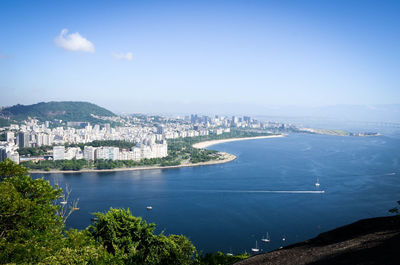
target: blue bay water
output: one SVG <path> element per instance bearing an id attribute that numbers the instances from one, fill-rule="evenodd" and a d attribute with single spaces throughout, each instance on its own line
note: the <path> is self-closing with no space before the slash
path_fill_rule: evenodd
<path id="1" fill-rule="evenodd" d="M 44 177 L 63 186 L 67 183 L 72 190 L 71 196 L 79 199 L 80 210 L 74 213 L 68 221 L 68 226 L 82 229 L 90 224 L 91 213 L 100 211 L 105 213 L 110 207 L 119 208 L 130 208 L 133 214 L 157 224 L 157 232 L 187 235 L 199 250 L 206 252 L 220 250 L 224 252 L 249 252 L 257 240 L 260 248 L 266 251 L 313 237 L 322 232 L 365 218 L 386 215 L 400 197 L 400 139 L 386 136 L 372 137 L 345 137 L 299 134 L 294 134 L 283 138 L 266 139 L 232 142 L 216 145 L 209 148 L 231 153 L 237 156 L 237 160 L 225 164 L 174 169 L 117 172 L 105 173 L 48 174 Z M 302 193 L 274 193 L 254 191 L 300 191 L 325 190 L 324 194 Z M 267 231 L 270 235 L 272 241 L 267 245 L 260 241 Z M 318 176 L 321 185 L 318 190 L 314 185 Z M 145 210 L 148 205 L 153 207 L 152 211 Z"/>

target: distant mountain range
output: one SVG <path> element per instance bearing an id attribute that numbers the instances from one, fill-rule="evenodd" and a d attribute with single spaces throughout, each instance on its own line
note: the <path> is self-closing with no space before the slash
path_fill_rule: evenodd
<path id="1" fill-rule="evenodd" d="M 22 105 L 18 104 L 13 106 L 4 108 L 0 110 L 0 116 L 3 118 L 19 121 L 26 120 L 28 117 L 35 118 L 41 121 L 47 121 L 60 120 L 68 122 L 69 121 L 74 121 L 98 123 L 102 123 L 105 122 L 93 117 L 92 115 L 109 117 L 116 116 L 114 113 L 106 109 L 88 102 L 60 101 L 62 102 L 42 102 L 31 105 Z"/>

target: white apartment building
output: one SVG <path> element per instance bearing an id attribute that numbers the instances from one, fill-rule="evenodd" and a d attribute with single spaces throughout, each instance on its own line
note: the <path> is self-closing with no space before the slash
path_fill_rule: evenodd
<path id="1" fill-rule="evenodd" d="M 64 160 L 65 158 L 65 147 L 63 146 L 54 146 L 53 149 L 53 160 Z"/>
<path id="2" fill-rule="evenodd" d="M 18 152 L 17 151 L 17 146 L 16 146 L 12 143 L 10 144 L 8 143 L 5 145 L 0 146 L 0 161 L 3 161 L 8 158 L 14 162 L 18 164 L 19 164 L 20 161 Z"/>
<path id="3" fill-rule="evenodd" d="M 83 158 L 83 154 L 80 148 L 78 147 L 71 147 L 67 149 L 64 156 L 64 159 L 69 160 L 76 158 L 74 159 L 81 159 Z"/>
<path id="4" fill-rule="evenodd" d="M 84 154 L 83 156 L 85 160 L 95 160 L 96 156 L 95 158 L 95 152 L 96 148 L 91 146 L 85 146 L 84 149 Z"/>
<path id="5" fill-rule="evenodd" d="M 97 147 L 95 151 L 95 155 L 96 159 L 114 160 L 118 160 L 119 158 L 119 148 L 117 147 Z"/>

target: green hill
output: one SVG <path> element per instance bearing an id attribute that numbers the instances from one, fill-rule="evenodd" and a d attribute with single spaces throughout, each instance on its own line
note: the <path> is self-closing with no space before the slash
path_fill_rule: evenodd
<path id="1" fill-rule="evenodd" d="M 63 102 L 42 102 L 31 105 L 20 105 L 20 104 L 5 108 L 0 111 L 0 116 L 5 116 L 17 121 L 26 120 L 28 117 L 35 118 L 41 121 L 52 120 L 74 121 L 98 123 L 103 123 L 104 121 L 94 118 L 91 114 L 98 116 L 106 116 L 111 117 L 116 115 L 112 112 L 106 109 L 91 103 L 87 102 L 61 101 Z"/>

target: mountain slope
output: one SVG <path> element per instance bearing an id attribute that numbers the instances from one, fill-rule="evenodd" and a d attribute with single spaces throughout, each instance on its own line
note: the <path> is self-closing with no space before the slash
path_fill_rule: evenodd
<path id="1" fill-rule="evenodd" d="M 315 265 L 332 265 L 347 264 L 358 265 L 399 264 L 400 228 L 400 216 L 391 216 L 365 219 L 321 234 L 315 238 L 264 254 L 260 254 L 234 264 L 241 265 L 263 265 L 269 264 L 292 265 L 310 264 Z"/>
<path id="2" fill-rule="evenodd" d="M 100 121 L 100 120 L 93 118 L 91 114 L 98 116 L 106 116 L 111 117 L 116 115 L 108 110 L 91 103 L 87 102 L 61 101 L 63 102 L 42 102 L 31 105 L 16 105 L 2 109 L 0 113 L 3 116 L 16 120 L 24 120 L 29 117 L 36 118 L 41 121 L 50 120 L 77 121 L 87 122 Z"/>

